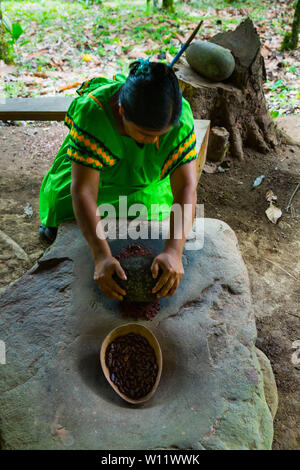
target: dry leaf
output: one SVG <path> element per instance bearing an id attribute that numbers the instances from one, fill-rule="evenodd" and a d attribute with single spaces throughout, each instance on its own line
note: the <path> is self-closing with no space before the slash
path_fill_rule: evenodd
<path id="1" fill-rule="evenodd" d="M 268 190 L 266 193 L 266 200 L 269 202 L 275 201 L 277 200 L 277 196 L 274 194 L 272 190 Z"/>
<path id="2" fill-rule="evenodd" d="M 49 78 L 49 75 L 45 74 L 47 73 L 39 72 L 35 72 L 31 75 L 37 76 L 35 77 L 45 78 Z"/>
<path id="3" fill-rule="evenodd" d="M 145 45 L 147 49 L 151 49 L 152 48 L 154 49 L 158 47 L 156 43 L 155 45 L 155 42 L 150 38 L 146 41 Z"/>
<path id="4" fill-rule="evenodd" d="M 276 224 L 278 220 L 282 215 L 282 213 L 281 209 L 277 207 L 271 202 L 269 207 L 265 212 L 268 218 L 272 223 Z"/>
<path id="5" fill-rule="evenodd" d="M 268 47 L 267 49 L 264 45 L 261 50 L 261 53 L 264 58 L 268 57 L 270 53 Z"/>
<path id="6" fill-rule="evenodd" d="M 185 38 L 179 34 L 177 33 L 175 33 L 175 35 L 179 41 L 183 44 L 185 43 Z"/>
<path id="7" fill-rule="evenodd" d="M 143 52 L 137 47 L 136 47 L 128 53 L 128 57 L 131 58 L 135 58 L 140 59 L 138 58 L 146 59 L 148 58 L 147 54 L 146 54 Z"/>
<path id="8" fill-rule="evenodd" d="M 204 168 L 203 166 L 203 171 L 206 173 L 211 174 L 216 173 L 217 169 L 217 165 L 212 163 L 205 163 Z"/>
<path id="9" fill-rule="evenodd" d="M 93 56 L 89 54 L 84 54 L 82 58 L 83 61 L 88 62 L 97 60 Z"/>
<path id="10" fill-rule="evenodd" d="M 38 57 L 42 54 L 46 53 L 47 55 L 49 52 L 49 48 L 45 48 L 29 53 L 26 57 L 27 59 L 31 58 Z"/>
<path id="11" fill-rule="evenodd" d="M 62 87 L 59 89 L 59 93 L 60 92 L 76 87 L 80 85 L 82 83 L 78 82 L 76 82 Z"/>

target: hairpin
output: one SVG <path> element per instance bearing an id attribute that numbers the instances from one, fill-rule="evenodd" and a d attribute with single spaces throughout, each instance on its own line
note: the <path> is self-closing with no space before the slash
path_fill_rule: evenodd
<path id="1" fill-rule="evenodd" d="M 142 58 L 138 59 L 138 60 L 140 64 L 135 72 L 135 74 L 133 75 L 137 76 L 141 74 L 147 75 L 151 73 L 150 60 L 151 57 L 149 57 L 145 60 L 141 59 Z"/>

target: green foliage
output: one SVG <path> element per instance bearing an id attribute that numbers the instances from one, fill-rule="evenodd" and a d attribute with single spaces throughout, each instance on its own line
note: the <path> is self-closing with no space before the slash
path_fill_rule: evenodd
<path id="1" fill-rule="evenodd" d="M 11 22 L 8 16 L 3 13 L 0 8 L 0 59 L 4 61 L 5 63 L 10 64 L 14 64 L 14 55 L 13 46 L 16 40 L 23 34 L 23 30 L 21 26 L 18 22 Z M 6 38 L 10 35 L 10 39 Z"/>
<path id="2" fill-rule="evenodd" d="M 103 0 L 77 0 L 78 2 L 79 3 L 83 5 L 84 7 L 88 7 L 92 5 L 97 5 L 101 6 L 103 4 Z"/>
<path id="3" fill-rule="evenodd" d="M 5 31 L 1 23 L 0 25 L 0 60 L 2 60 L 7 64 L 13 64 L 13 52 L 12 47 L 8 42 L 6 36 Z"/>
<path id="4" fill-rule="evenodd" d="M 273 92 L 269 98 L 270 115 L 274 118 L 281 114 L 279 110 L 286 108 L 287 106 L 292 107 L 296 105 L 299 98 L 299 95 L 297 98 L 296 93 L 297 88 L 294 86 L 287 85 L 284 79 L 281 79 L 274 82 L 267 81 L 266 86 L 267 91 Z"/>
<path id="5" fill-rule="evenodd" d="M 292 24 L 292 28 L 291 32 L 287 32 L 285 35 L 281 44 L 281 51 L 288 50 L 293 50 L 297 49 L 298 44 L 298 40 L 300 25 L 300 0 L 296 0 L 294 7 L 295 8 L 293 21 Z"/>
<path id="6" fill-rule="evenodd" d="M 280 49 L 281 51 L 288 50 L 290 49 L 291 33 L 292 32 L 287 32 L 284 36 L 283 40 L 282 41 Z"/>
<path id="7" fill-rule="evenodd" d="M 35 72 L 51 70 L 58 71 L 57 65 L 53 64 L 49 54 L 33 55 L 30 59 L 26 59 L 27 55 L 45 47 L 53 51 L 55 61 L 59 62 L 60 52 L 69 46 L 72 53 L 64 55 L 63 66 L 74 71 L 85 71 L 85 64 L 82 59 L 83 53 L 99 57 L 104 64 L 108 57 L 117 71 L 127 74 L 129 64 L 134 60 L 129 54 L 135 48 L 156 59 L 169 64 L 170 56 L 174 58 L 180 47 L 178 34 L 185 38 L 192 28 L 191 23 L 197 23 L 205 16 L 204 28 L 199 32 L 198 39 L 202 38 L 203 33 L 209 36 L 221 31 L 232 29 L 239 23 L 241 15 L 236 15 L 242 7 L 246 9 L 254 23 L 266 24 L 268 29 L 278 36 L 286 27 L 286 19 L 292 10 L 282 5 L 281 14 L 269 17 L 269 13 L 274 7 L 274 0 L 236 0 L 232 2 L 225 0 L 174 0 L 176 14 L 162 9 L 164 0 L 4 0 L 1 4 L 6 16 L 13 20 L 13 24 L 21 24 L 24 31 L 20 36 L 21 31 L 17 26 L 9 28 L 11 32 L 7 39 L 16 41 L 17 50 L 21 52 L 15 59 L 19 71 Z M 272 115 L 295 105 L 296 96 L 295 85 L 288 87 L 286 83 L 279 81 L 266 83 L 269 92 L 268 101 Z M 33 92 L 20 81 L 20 89 L 16 89 L 6 90 L 13 96 L 23 94 L 27 96 Z M 285 71 L 296 75 L 295 67 L 291 62 L 285 65 Z M 121 55 L 116 57 L 115 50 Z M 0 35 L 0 52 L 1 50 L 1 33 Z M 29 35 L 33 30 L 35 35 Z M 111 48 L 106 45 L 116 46 Z"/>
<path id="8" fill-rule="evenodd" d="M 173 13 L 175 12 L 174 1 L 175 0 L 163 0 L 162 5 L 162 9 L 169 11 L 167 12 L 171 12 Z"/>
<path id="9" fill-rule="evenodd" d="M 272 118 L 274 119 L 278 117 L 279 115 L 279 111 L 277 110 L 271 110 L 270 113 Z"/>

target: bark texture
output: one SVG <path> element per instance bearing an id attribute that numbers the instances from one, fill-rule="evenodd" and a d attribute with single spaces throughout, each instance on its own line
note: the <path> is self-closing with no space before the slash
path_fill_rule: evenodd
<path id="1" fill-rule="evenodd" d="M 1 1 L 0 3 L 0 60 L 2 60 L 6 63 L 8 64 L 12 64 L 13 62 L 11 51 L 7 42 L 7 36 L 3 25 L 2 24 L 2 20 Z"/>
<path id="2" fill-rule="evenodd" d="M 195 119 L 209 119 L 212 127 L 224 127 L 229 132 L 230 154 L 241 161 L 244 157 L 244 148 L 249 147 L 265 154 L 279 143 L 280 132 L 276 127 L 269 113 L 264 96 L 263 85 L 266 75 L 264 60 L 260 52 L 261 46 L 260 39 L 252 22 L 249 18 L 239 25 L 236 30 L 218 34 L 209 40 L 214 43 L 229 49 L 234 56 L 236 65 L 233 74 L 226 80 L 222 82 L 212 83 L 191 69 L 185 60 L 181 60 L 175 68 L 184 97 L 190 102 Z"/>
<path id="3" fill-rule="evenodd" d="M 284 36 L 284 38 L 281 45 L 281 50 L 293 50 L 297 49 L 298 44 L 298 40 L 300 25 L 300 0 L 298 0 L 295 4 L 295 9 L 293 21 L 291 31 L 287 32 Z"/>

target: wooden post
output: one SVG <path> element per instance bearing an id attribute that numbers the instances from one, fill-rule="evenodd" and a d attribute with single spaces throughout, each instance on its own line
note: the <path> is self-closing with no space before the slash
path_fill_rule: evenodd
<path id="1" fill-rule="evenodd" d="M 199 181 L 206 159 L 207 152 L 208 142 L 210 127 L 210 120 L 195 120 L 194 123 L 196 138 L 197 160 L 196 164 L 197 170 L 197 181 Z"/>

